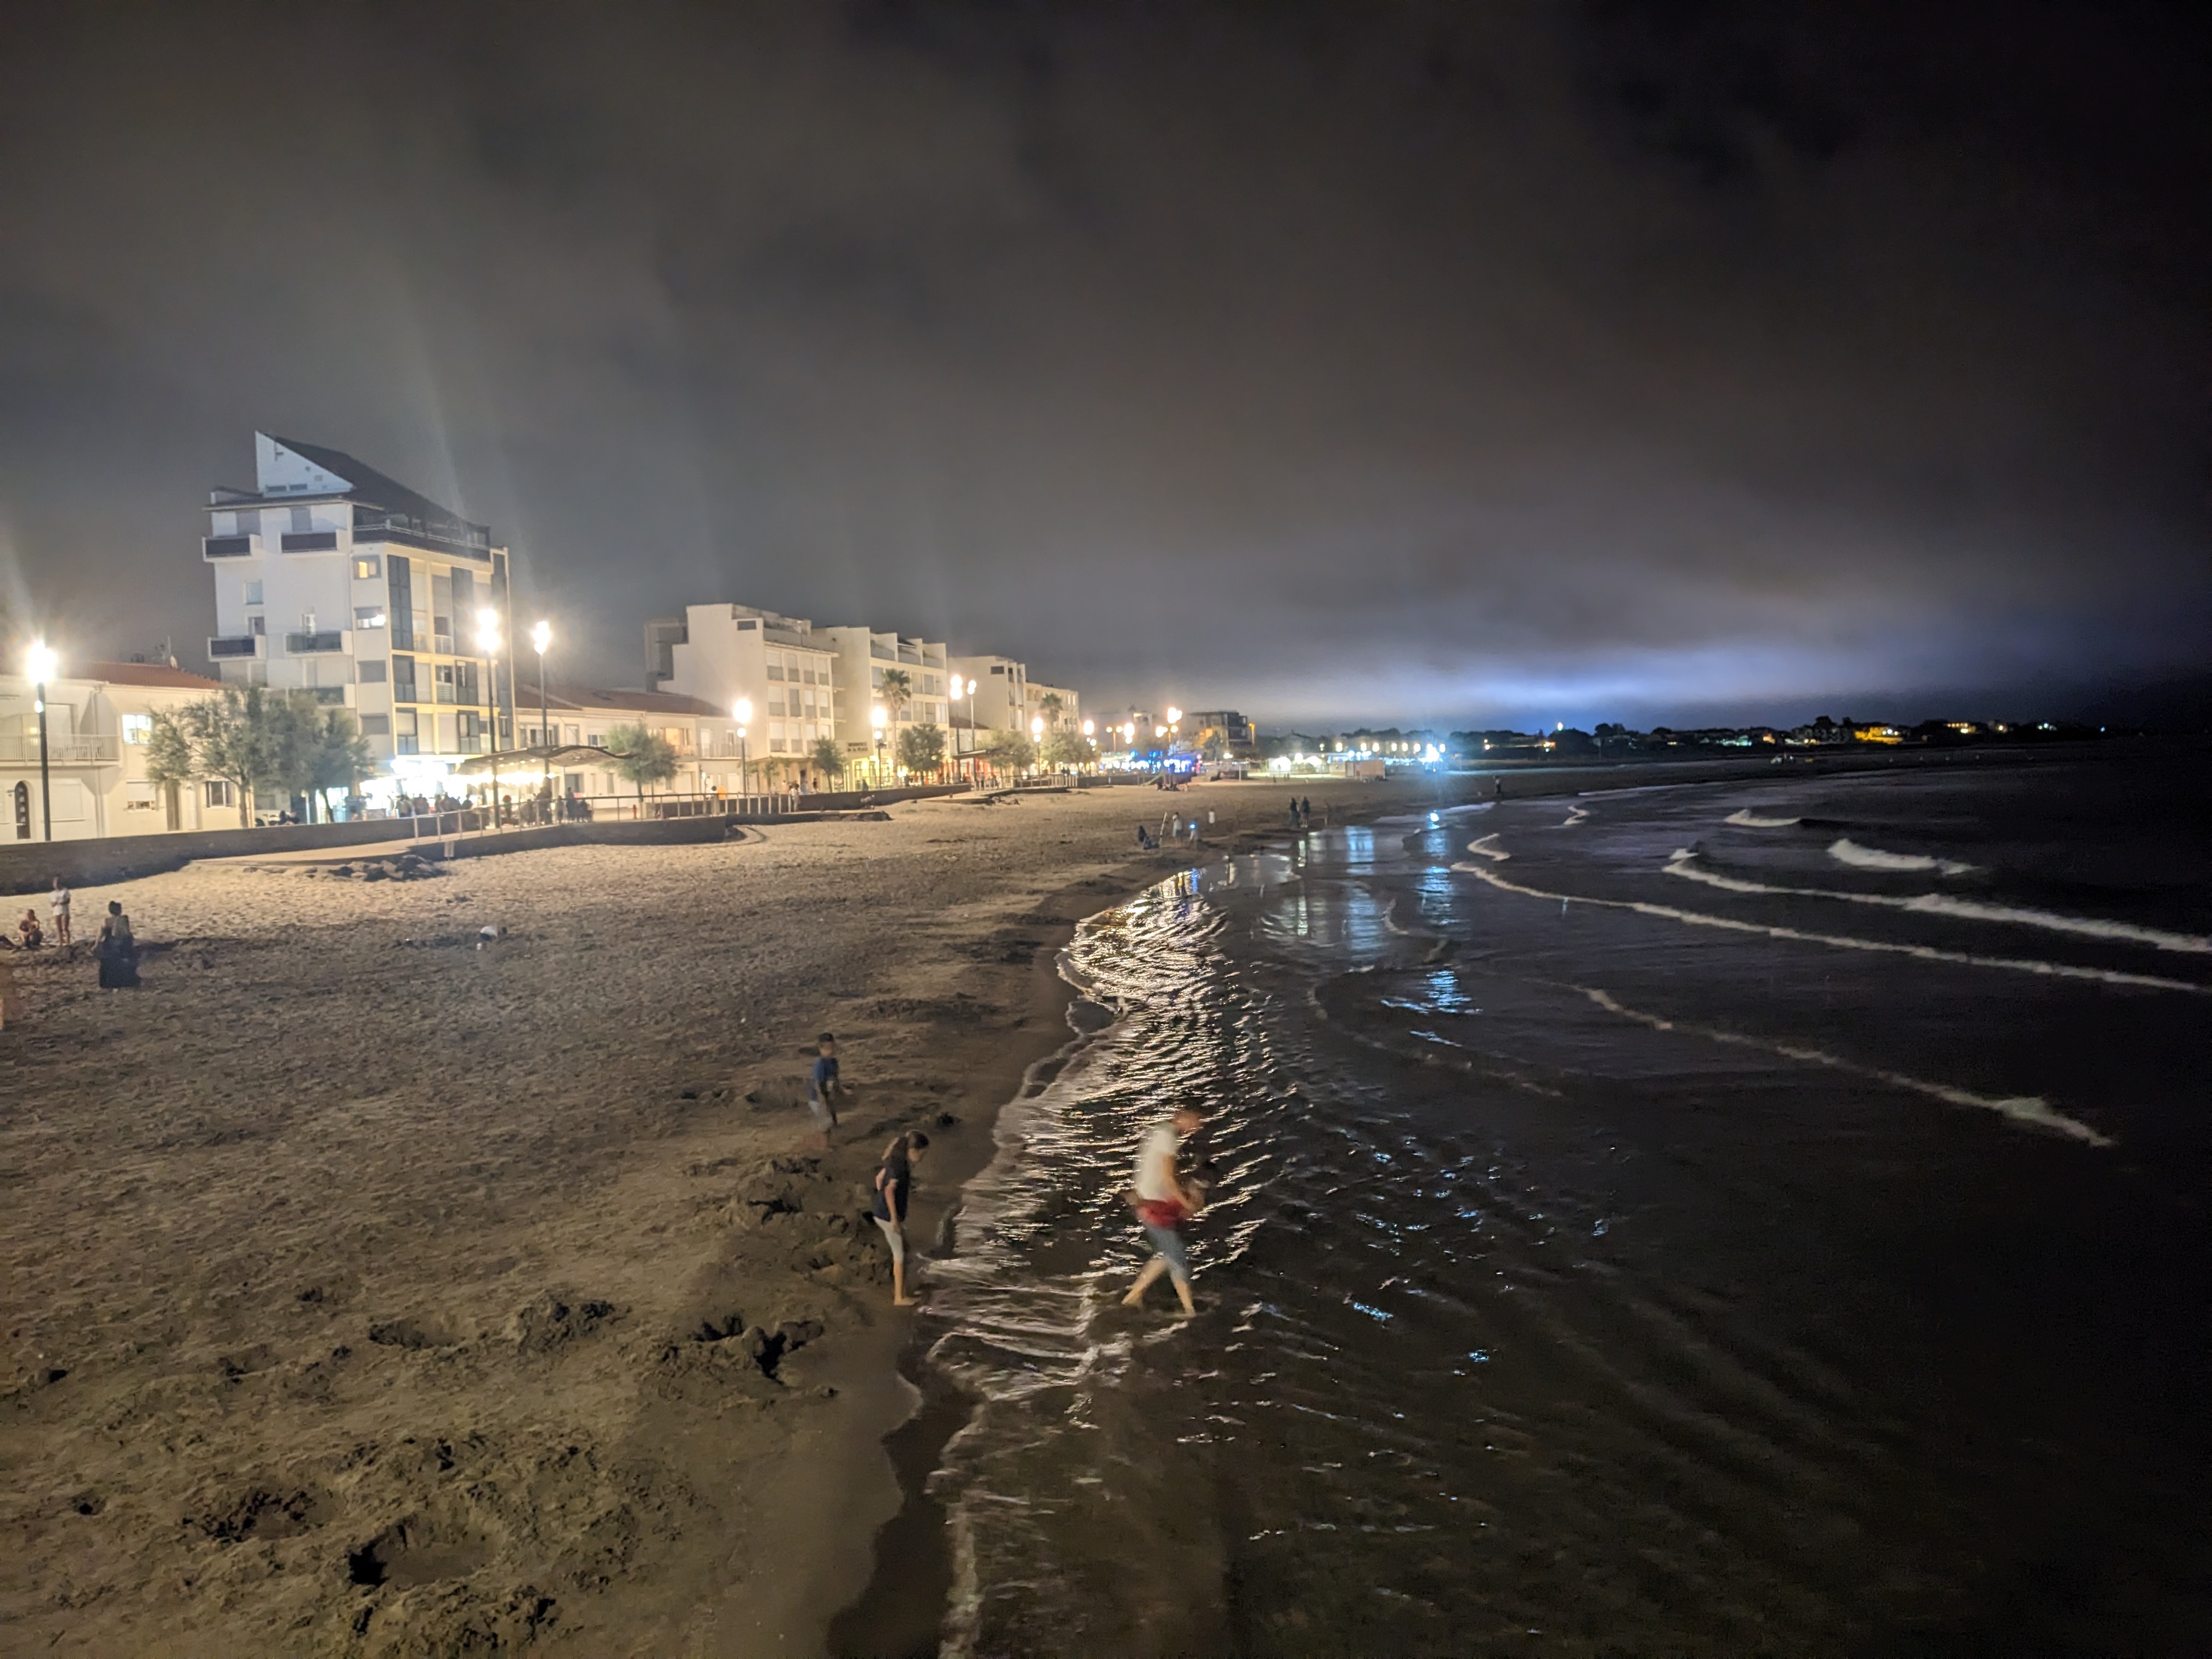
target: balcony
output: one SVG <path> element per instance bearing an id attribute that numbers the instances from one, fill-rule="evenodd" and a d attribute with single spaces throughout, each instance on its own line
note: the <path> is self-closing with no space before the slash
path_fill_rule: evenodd
<path id="1" fill-rule="evenodd" d="M 345 706 L 347 700 L 347 688 L 341 686 L 308 688 L 308 693 L 319 706 Z"/>
<path id="2" fill-rule="evenodd" d="M 313 632 L 297 631 L 287 633 L 284 637 L 286 653 L 293 655 L 300 655 L 343 653 L 346 647 L 346 636 L 343 631 L 331 630 Z"/>
<path id="3" fill-rule="evenodd" d="M 338 542 L 337 532 L 332 531 L 283 533 L 280 538 L 281 550 L 286 553 L 332 552 L 337 550 Z"/>
<path id="4" fill-rule="evenodd" d="M 208 655 L 212 659 L 258 659 L 265 655 L 265 637 L 258 635 L 210 637 L 208 641 Z"/>
<path id="5" fill-rule="evenodd" d="M 203 538 L 203 556 L 208 561 L 260 556 L 264 550 L 262 537 L 257 533 Z"/>
<path id="6" fill-rule="evenodd" d="M 870 653 L 872 657 L 889 661 L 896 660 L 895 651 L 872 641 L 870 644 Z"/>
<path id="7" fill-rule="evenodd" d="M 47 759 L 52 765 L 76 765 L 114 763 L 119 756 L 118 739 L 113 735 L 91 734 L 48 734 Z M 38 764 L 40 758 L 39 739 L 35 730 L 23 733 L 0 735 L 0 764 Z"/>

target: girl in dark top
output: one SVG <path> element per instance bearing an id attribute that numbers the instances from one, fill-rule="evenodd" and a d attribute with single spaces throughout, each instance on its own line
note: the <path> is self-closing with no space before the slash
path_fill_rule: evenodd
<path id="1" fill-rule="evenodd" d="M 136 946 L 131 923 L 119 901 L 110 901 L 94 952 L 99 963 L 99 982 L 101 988 L 116 989 L 138 987 Z"/>
<path id="2" fill-rule="evenodd" d="M 895 1139 L 888 1146 L 875 1176 L 872 1217 L 890 1246 L 894 1273 L 895 1306 L 913 1305 L 913 1300 L 907 1296 L 904 1280 L 905 1242 L 904 1231 L 914 1163 L 919 1160 L 930 1144 L 927 1134 L 910 1131 Z"/>

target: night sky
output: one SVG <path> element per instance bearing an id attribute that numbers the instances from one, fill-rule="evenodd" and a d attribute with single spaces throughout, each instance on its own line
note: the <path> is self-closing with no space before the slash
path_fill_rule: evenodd
<path id="1" fill-rule="evenodd" d="M 210 485 L 251 482 L 255 428 L 343 449 L 489 523 L 516 551 L 525 610 L 553 615 L 577 679 L 640 684 L 643 621 L 690 600 L 734 599 L 1015 655 L 1105 708 L 1236 705 L 1275 726 L 1370 720 L 1449 725 L 2064 711 L 2106 689 L 2198 673 L 2212 656 L 2212 105 L 2206 8 L 2133 6 L 1249 4 L 42 8 L 0 9 L 0 604 L 79 657 L 176 645 L 198 667 L 213 605 L 197 541 Z"/>

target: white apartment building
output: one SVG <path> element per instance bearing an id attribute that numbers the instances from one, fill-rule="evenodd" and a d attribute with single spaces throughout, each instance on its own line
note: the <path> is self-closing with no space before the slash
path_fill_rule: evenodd
<path id="1" fill-rule="evenodd" d="M 850 756 L 874 752 L 873 709 L 882 700 L 884 672 L 896 670 L 907 675 L 908 698 L 885 726 L 886 756 L 894 757 L 897 729 L 933 723 L 943 730 L 948 724 L 949 677 L 946 646 L 854 624 L 818 629 L 818 635 L 835 641 L 839 651 L 838 690 L 839 735 Z"/>
<path id="2" fill-rule="evenodd" d="M 1061 728 L 1080 732 L 1082 719 L 1079 697 L 1075 689 L 1028 680 L 1024 686 L 1024 706 L 1029 713 L 1023 729 L 1034 732 L 1037 729 L 1035 722 L 1041 720 L 1045 734 Z"/>
<path id="3" fill-rule="evenodd" d="M 1030 714 L 1027 690 L 1027 672 L 1024 664 L 1000 655 L 955 657 L 951 665 L 952 672 L 977 683 L 974 697 L 961 709 L 964 718 L 977 731 L 1027 732 Z"/>
<path id="4" fill-rule="evenodd" d="M 648 690 L 693 698 L 734 719 L 740 702 L 749 707 L 744 744 L 751 757 L 809 757 L 818 739 L 841 739 L 836 704 L 838 648 L 809 622 L 738 604 L 687 605 L 684 618 L 656 621 L 647 625 Z"/>
<path id="5" fill-rule="evenodd" d="M 256 433 L 257 487 L 211 490 L 203 556 L 215 580 L 218 635 L 209 640 L 209 655 L 226 680 L 313 691 L 319 702 L 349 708 L 376 756 L 410 787 L 433 787 L 456 759 L 493 748 L 495 708 L 501 747 L 512 746 L 514 632 L 508 551 L 494 544 L 490 532 L 341 452 Z M 480 611 L 494 612 L 500 643 L 496 658 L 478 642 Z"/>
<path id="6" fill-rule="evenodd" d="M 230 784 L 212 781 L 185 786 L 157 786 L 145 777 L 143 758 L 155 714 L 221 692 L 220 682 L 162 665 L 94 663 L 46 684 L 46 780 L 51 793 L 42 796 L 37 688 L 19 675 L 0 675 L 0 845 L 46 839 L 49 817 L 55 841 L 179 830 L 240 828 L 240 805 Z"/>

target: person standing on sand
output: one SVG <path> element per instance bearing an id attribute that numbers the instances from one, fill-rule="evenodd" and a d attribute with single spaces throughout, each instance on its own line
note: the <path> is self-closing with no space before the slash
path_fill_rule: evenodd
<path id="1" fill-rule="evenodd" d="M 137 964 L 137 955 L 131 925 L 119 901 L 110 901 L 94 951 L 99 964 L 100 988 L 111 990 L 136 988 L 140 984 Z"/>
<path id="2" fill-rule="evenodd" d="M 895 1306 L 915 1305 L 906 1293 L 904 1263 L 906 1256 L 904 1226 L 908 1212 L 913 1166 L 931 1145 L 927 1135 L 915 1130 L 896 1137 L 887 1147 L 873 1181 L 872 1219 L 885 1236 L 892 1255 Z"/>
<path id="3" fill-rule="evenodd" d="M 1170 1275 L 1185 1316 L 1195 1316 L 1187 1255 L 1180 1231 L 1182 1222 L 1202 1206 L 1203 1188 L 1186 1187 L 1178 1175 L 1177 1162 L 1183 1140 L 1201 1127 L 1203 1116 L 1194 1107 L 1184 1106 L 1146 1130 L 1137 1153 L 1132 1201 L 1154 1253 L 1122 1301 L 1125 1307 L 1139 1305 L 1147 1289 L 1164 1273 Z"/>
<path id="4" fill-rule="evenodd" d="M 810 1072 L 807 1091 L 808 1107 L 821 1133 L 825 1151 L 829 1146 L 838 1121 L 835 1107 L 835 1097 L 842 1090 L 834 1034 L 824 1030 L 817 1037 L 817 1054 Z"/>
<path id="5" fill-rule="evenodd" d="M 49 902 L 50 915 L 57 945 L 66 948 L 71 942 L 70 926 L 71 893 L 58 874 L 53 879 Z"/>

